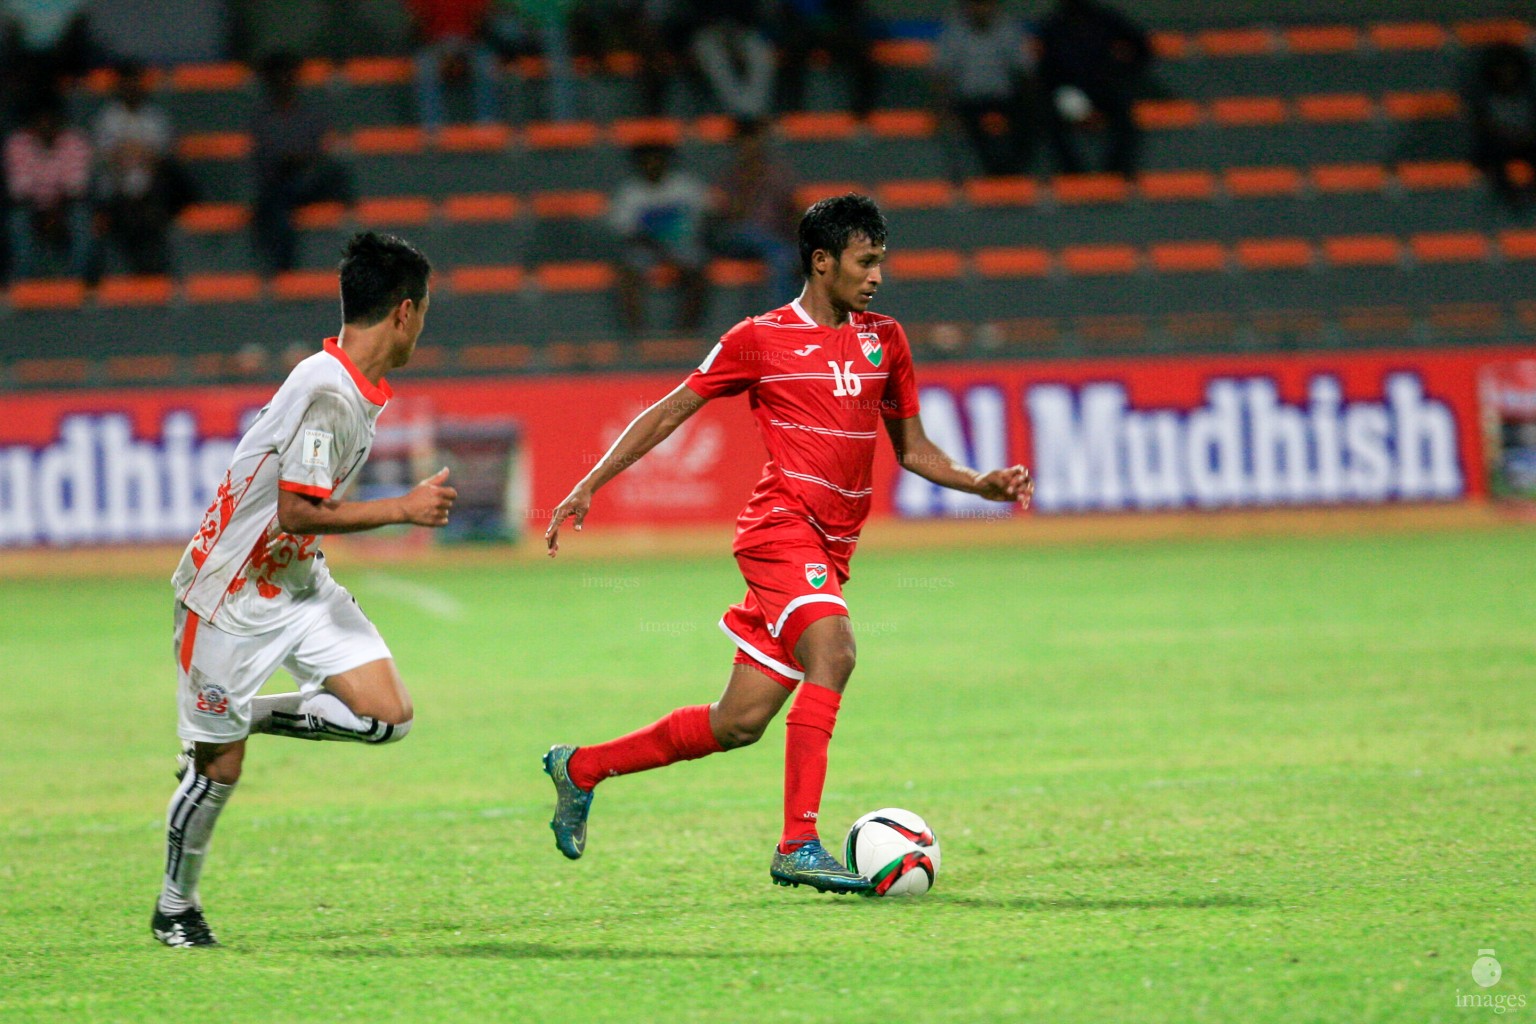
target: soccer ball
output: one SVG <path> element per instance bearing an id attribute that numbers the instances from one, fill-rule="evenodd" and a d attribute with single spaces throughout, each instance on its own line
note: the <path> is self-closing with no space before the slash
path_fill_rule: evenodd
<path id="1" fill-rule="evenodd" d="M 940 848 L 932 830 L 920 816 L 904 809 L 886 808 L 862 816 L 851 827 L 845 843 L 845 860 L 850 869 L 875 882 L 871 895 L 878 896 L 919 895 L 928 891 L 935 879 L 940 865 Z"/>

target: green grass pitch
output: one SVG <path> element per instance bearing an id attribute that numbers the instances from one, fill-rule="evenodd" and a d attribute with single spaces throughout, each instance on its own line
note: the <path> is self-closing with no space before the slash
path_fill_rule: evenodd
<path id="1" fill-rule="evenodd" d="M 859 813 L 892 804 L 925 814 L 943 842 L 944 866 L 933 893 L 910 901 L 837 898 L 771 887 L 766 871 L 779 820 L 782 719 L 757 747 L 605 784 L 597 794 L 587 858 L 572 864 L 557 856 L 547 827 L 551 790 L 537 763 L 550 742 L 601 740 L 718 694 L 732 651 L 713 623 L 742 588 L 729 557 L 339 570 L 391 643 L 417 702 L 417 728 L 403 745 L 382 749 L 257 738 L 213 844 L 202 893 L 222 951 L 166 951 L 148 935 L 174 752 L 169 590 L 164 581 L 0 582 L 0 1021 L 32 1021 L 1278 1021 L 1480 1021 L 1495 1012 L 1457 1002 L 1471 993 L 1536 1000 L 1536 530 L 1508 528 L 1431 534 L 925 551 L 863 550 L 850 590 L 861 654 L 834 741 L 822 831 L 835 841 Z M 1494 948 L 1504 979 L 1485 991 L 1469 973 L 1480 949 Z"/>

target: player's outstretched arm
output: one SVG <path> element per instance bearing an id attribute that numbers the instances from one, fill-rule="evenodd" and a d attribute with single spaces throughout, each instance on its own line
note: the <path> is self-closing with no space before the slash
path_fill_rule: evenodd
<path id="1" fill-rule="evenodd" d="M 1029 470 L 1021 464 L 983 473 L 957 463 L 926 436 L 919 415 L 900 419 L 887 420 L 886 425 L 897 460 L 902 467 L 940 486 L 978 495 L 989 500 L 1003 502 L 1017 502 L 1027 508 L 1031 500 L 1034 484 Z"/>
<path id="2" fill-rule="evenodd" d="M 684 384 L 648 408 L 632 421 L 603 457 L 554 510 L 545 537 L 550 557 L 557 555 L 559 529 L 567 518 L 575 517 L 575 530 L 581 529 L 596 490 L 663 441 L 709 401 Z"/>
<path id="3" fill-rule="evenodd" d="M 457 491 L 445 483 L 450 470 L 445 467 L 400 497 L 353 502 L 326 500 L 279 489 L 278 508 L 279 525 L 285 532 L 297 535 L 355 533 L 388 525 L 409 524 L 436 528 L 446 525 Z"/>

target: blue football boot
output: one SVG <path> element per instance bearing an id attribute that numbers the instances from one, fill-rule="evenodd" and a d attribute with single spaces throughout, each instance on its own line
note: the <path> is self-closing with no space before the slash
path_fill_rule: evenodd
<path id="1" fill-rule="evenodd" d="M 769 872 L 775 884 L 785 886 L 809 885 L 819 892 L 846 893 L 866 893 L 872 889 L 873 882 L 846 868 L 824 849 L 818 839 L 805 843 L 790 853 L 782 853 L 776 847 Z"/>
<path id="2" fill-rule="evenodd" d="M 571 779 L 568 773 L 569 760 L 577 749 L 576 745 L 554 745 L 543 757 L 543 770 L 552 778 L 556 791 L 556 807 L 550 826 L 554 833 L 557 847 L 563 855 L 572 860 L 580 858 L 584 852 L 587 820 L 593 796 L 592 791 L 581 789 Z"/>

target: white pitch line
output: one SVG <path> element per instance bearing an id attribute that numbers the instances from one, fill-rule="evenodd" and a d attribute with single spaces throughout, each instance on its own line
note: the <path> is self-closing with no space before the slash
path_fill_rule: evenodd
<path id="1" fill-rule="evenodd" d="M 372 572 L 363 577 L 361 584 L 381 595 L 411 606 L 428 615 L 441 620 L 450 621 L 461 619 L 464 615 L 464 606 L 457 598 L 442 590 L 403 578 L 379 572 Z"/>

